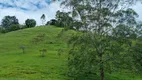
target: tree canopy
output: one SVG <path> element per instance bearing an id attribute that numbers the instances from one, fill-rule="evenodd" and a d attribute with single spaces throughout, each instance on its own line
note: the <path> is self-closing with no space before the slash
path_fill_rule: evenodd
<path id="1" fill-rule="evenodd" d="M 25 22 L 27 28 L 34 27 L 36 26 L 36 21 L 33 19 L 27 19 Z"/>
<path id="2" fill-rule="evenodd" d="M 74 28 L 73 27 L 73 22 L 72 17 L 69 16 L 70 13 L 64 12 L 60 12 L 59 9 L 56 13 L 56 18 L 58 22 L 57 25 L 58 26 L 70 29 Z"/>
<path id="3" fill-rule="evenodd" d="M 1 24 L 3 28 L 8 30 L 9 29 L 11 25 L 15 25 L 19 24 L 18 19 L 14 16 L 6 16 L 2 19 L 2 23 Z"/>
<path id="4" fill-rule="evenodd" d="M 138 1 L 141 1 L 139 0 L 63 0 L 61 4 L 71 9 L 71 12 L 73 20 L 78 23 L 77 26 L 74 26 L 76 29 L 79 28 L 86 31 L 85 33 L 73 35 L 73 36 L 69 42 L 70 46 L 69 57 L 69 70 L 70 76 L 75 77 L 73 78 L 77 79 L 77 77 L 81 75 L 100 72 L 101 80 L 104 80 L 105 78 L 104 76 L 105 72 L 112 72 L 119 69 L 134 68 L 130 65 L 133 64 L 132 58 L 133 59 L 132 55 L 129 51 L 131 48 L 133 44 L 132 40 L 137 38 L 138 37 L 136 28 L 138 25 L 138 23 L 136 19 L 139 15 L 132 9 L 128 7 L 134 4 Z"/>

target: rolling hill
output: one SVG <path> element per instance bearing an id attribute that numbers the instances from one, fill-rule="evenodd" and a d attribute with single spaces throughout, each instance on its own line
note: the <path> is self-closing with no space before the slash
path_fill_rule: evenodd
<path id="1" fill-rule="evenodd" d="M 11 32 L 4 34 L 0 34 L 0 80 L 73 80 L 66 75 L 68 69 L 67 67 L 67 63 L 68 55 L 67 53 L 68 49 L 67 42 L 68 38 L 76 31 L 69 30 L 62 34 L 64 36 L 59 36 L 60 31 L 61 33 L 62 28 L 60 28 L 53 26 L 41 26 L 43 27 L 38 27 L 25 29 Z M 112 78 L 109 77 L 110 75 L 107 75 L 108 80 L 142 80 L 142 78 L 138 75 L 134 76 L 134 77 L 130 74 L 128 75 L 127 73 L 127 76 L 116 73 L 117 74 L 112 74 L 111 76 Z M 42 53 L 44 53 L 44 57 L 42 57 Z M 24 53 L 23 51 L 24 48 Z"/>
<path id="2" fill-rule="evenodd" d="M 63 29 L 51 26 L 47 26 L 49 27 L 39 27 L 26 29 L 13 32 L 10 32 L 5 34 L 1 34 L 0 37 L 0 80 L 2 79 L 15 80 L 22 80 L 20 79 L 27 80 L 40 80 L 44 79 L 49 80 L 64 80 L 68 78 L 65 75 L 66 70 L 66 66 L 67 54 L 65 54 L 65 52 L 62 53 L 60 57 L 58 54 L 58 50 L 59 52 L 60 48 L 65 51 L 67 49 L 66 38 L 62 39 L 61 40 L 58 36 L 59 32 Z M 45 53 L 45 57 L 41 57 L 41 52 L 39 51 L 43 49 L 45 49 L 48 51 L 46 52 Z M 19 48 L 23 46 L 25 50 L 25 52 L 23 53 L 22 49 Z M 38 37 L 42 38 L 38 40 Z M 36 39 L 37 37 L 37 41 Z"/>

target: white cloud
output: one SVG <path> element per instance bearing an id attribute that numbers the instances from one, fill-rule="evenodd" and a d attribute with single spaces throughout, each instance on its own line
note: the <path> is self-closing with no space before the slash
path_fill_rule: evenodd
<path id="1" fill-rule="evenodd" d="M 38 9 L 37 7 L 30 4 L 30 6 L 28 2 L 26 3 L 20 4 L 23 2 L 20 3 L 21 2 L 16 2 L 16 4 L 15 2 L 16 6 L 21 7 L 19 6 L 22 5 L 23 8 L 32 9 L 30 10 L 24 10 L 17 8 L 10 8 L 12 7 L 8 8 L 3 8 L 1 5 L 0 8 L 0 21 L 1 21 L 3 17 L 8 15 L 12 16 L 16 16 L 19 20 L 20 24 L 24 24 L 25 20 L 29 18 L 31 19 L 35 19 L 37 21 L 37 25 L 40 25 L 41 23 L 40 18 L 42 14 L 45 14 L 46 16 L 46 20 L 49 21 L 51 19 L 55 18 L 55 15 L 57 10 L 61 10 L 60 5 L 60 3 L 58 2 L 53 3 L 49 5 L 44 2 L 44 1 L 42 2 L 39 0 L 36 1 L 35 0 L 29 0 L 31 1 L 35 1 L 34 3 L 36 4 L 36 2 L 40 1 L 40 4 L 45 5 L 46 5 L 46 7 L 41 9 Z M 8 1 L 7 3 L 9 3 Z"/>
<path id="2" fill-rule="evenodd" d="M 142 9 L 142 4 L 140 3 L 139 3 L 132 8 L 138 13 L 139 17 L 139 18 L 142 22 L 142 12 L 141 7 Z"/>
<path id="3" fill-rule="evenodd" d="M 0 21 L 1 21 L 3 17 L 8 15 L 15 16 L 19 19 L 20 24 L 24 24 L 25 20 L 29 18 L 34 19 L 37 21 L 37 25 L 40 25 L 41 23 L 41 22 L 40 18 L 42 14 L 45 14 L 46 15 L 46 19 L 47 21 L 51 19 L 55 18 L 56 11 L 59 10 L 63 11 L 63 10 L 64 9 L 60 8 L 60 2 L 56 2 L 49 5 L 47 2 L 47 0 L 0 0 L 0 4 L 1 3 L 5 5 L 0 5 Z M 142 4 L 137 4 L 137 5 L 133 7 L 140 16 L 139 20 L 140 18 L 142 21 L 142 10 L 139 9 L 142 7 Z M 22 10 L 21 8 L 25 9 L 26 10 Z M 64 11 L 68 11 L 69 10 L 64 10 Z M 6 6 L 7 5 L 9 6 Z"/>

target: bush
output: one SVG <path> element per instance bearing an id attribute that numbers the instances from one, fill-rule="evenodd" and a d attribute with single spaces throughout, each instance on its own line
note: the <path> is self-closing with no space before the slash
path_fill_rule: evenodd
<path id="1" fill-rule="evenodd" d="M 47 25 L 53 25 L 57 26 L 58 22 L 56 21 L 58 20 L 52 19 L 45 24 Z"/>
<path id="2" fill-rule="evenodd" d="M 20 25 L 18 24 L 12 24 L 9 29 L 9 31 L 15 31 L 20 29 Z"/>
<path id="3" fill-rule="evenodd" d="M 25 29 L 26 27 L 26 25 L 20 25 L 20 27 L 19 25 L 20 29 Z"/>
<path id="4" fill-rule="evenodd" d="M 1 28 L 0 29 L 0 33 L 6 33 L 7 31 L 5 29 Z"/>

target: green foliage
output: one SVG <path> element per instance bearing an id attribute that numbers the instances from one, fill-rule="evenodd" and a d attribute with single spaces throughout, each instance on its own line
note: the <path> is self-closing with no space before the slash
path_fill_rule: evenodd
<path id="1" fill-rule="evenodd" d="M 138 25 L 136 27 L 136 33 L 138 36 L 142 36 L 142 22 L 138 22 Z"/>
<path id="2" fill-rule="evenodd" d="M 18 19 L 14 16 L 6 16 L 2 19 L 2 23 L 1 23 L 3 28 L 9 31 L 10 31 L 10 27 L 13 25 L 18 25 L 19 24 Z"/>
<path id="3" fill-rule="evenodd" d="M 142 66 L 141 68 L 142 64 L 142 48 L 141 50 L 142 46 L 142 37 L 138 37 L 136 40 L 136 41 L 135 45 L 131 48 L 131 53 L 133 53 L 133 57 L 135 69 L 135 72 L 137 72 L 141 73 L 142 71 Z"/>
<path id="4" fill-rule="evenodd" d="M 69 57 L 69 73 L 71 73 L 71 76 L 75 78 L 75 79 L 81 75 L 95 73 L 101 72 L 100 73 L 101 80 L 104 80 L 105 78 L 104 76 L 105 72 L 113 72 L 119 69 L 123 69 L 122 70 L 127 68 L 131 70 L 133 67 L 132 65 L 134 64 L 132 59 L 133 59 L 132 55 L 129 51 L 131 47 L 132 43 L 132 40 L 137 38 L 138 36 L 136 33 L 136 29 L 137 23 L 136 19 L 138 16 L 136 12 L 134 10 L 127 7 L 125 6 L 131 6 L 134 2 L 138 2 L 137 1 L 131 0 L 109 0 L 111 1 L 105 0 L 63 0 L 61 4 L 71 8 L 72 17 L 73 19 L 76 23 L 75 29 L 81 29 L 86 32 L 79 36 L 74 36 L 71 40 L 71 48 L 69 52 L 70 56 Z"/>
<path id="5" fill-rule="evenodd" d="M 18 24 L 12 24 L 9 28 L 10 31 L 15 31 L 20 29 L 20 25 Z"/>
<path id="6" fill-rule="evenodd" d="M 6 33 L 7 32 L 4 28 L 0 27 L 0 33 Z"/>
<path id="7" fill-rule="evenodd" d="M 47 25 L 52 25 L 57 26 L 57 22 L 58 24 L 57 20 L 53 19 L 52 19 L 45 24 Z"/>
<path id="8" fill-rule="evenodd" d="M 73 25 L 75 28 L 75 29 L 79 31 L 79 30 L 83 25 L 83 23 L 79 21 L 74 21 Z"/>
<path id="9" fill-rule="evenodd" d="M 97 66 L 98 62 L 97 64 L 96 61 L 97 56 L 94 54 L 96 54 L 92 46 L 92 41 L 90 41 L 90 36 L 88 35 L 82 34 L 84 35 L 79 35 L 73 36 L 69 42 L 69 44 L 73 43 L 73 44 L 69 46 L 74 46 L 70 49 L 69 54 L 70 54 L 69 57 L 69 63 L 68 61 L 69 66 L 69 70 L 70 76 L 75 77 L 73 78 L 78 78 L 79 76 L 83 75 L 85 76 L 83 77 L 88 77 L 84 75 L 88 74 L 91 74 L 96 73 L 97 69 L 98 70 L 97 68 L 98 64 Z"/>
<path id="10" fill-rule="evenodd" d="M 25 22 L 27 28 L 35 27 L 36 25 L 36 21 L 33 19 L 27 19 Z"/>
<path id="11" fill-rule="evenodd" d="M 62 12 L 60 12 L 59 9 L 56 13 L 56 17 L 58 24 L 57 22 L 57 26 L 66 28 L 67 29 L 73 29 L 73 21 L 72 17 L 69 16 L 70 13 Z"/>

